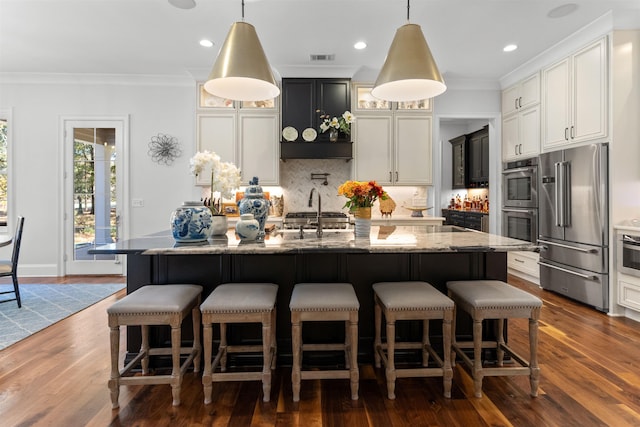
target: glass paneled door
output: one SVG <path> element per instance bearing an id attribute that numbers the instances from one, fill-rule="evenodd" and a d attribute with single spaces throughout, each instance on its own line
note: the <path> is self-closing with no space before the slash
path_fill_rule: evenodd
<path id="1" fill-rule="evenodd" d="M 122 180 L 120 169 L 120 153 L 122 153 L 123 123 L 119 121 L 69 121 L 65 123 L 65 221 L 65 274 L 124 274 L 124 269 L 119 256 L 90 254 L 89 250 L 98 246 L 116 242 L 121 236 L 120 212 Z"/>

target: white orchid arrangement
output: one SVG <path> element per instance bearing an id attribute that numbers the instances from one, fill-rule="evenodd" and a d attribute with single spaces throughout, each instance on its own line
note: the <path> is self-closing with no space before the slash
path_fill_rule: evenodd
<path id="1" fill-rule="evenodd" d="M 351 128 L 351 124 L 356 119 L 351 112 L 347 110 L 339 117 L 331 117 L 326 114 L 321 115 L 320 118 L 323 121 L 320 125 L 320 129 L 323 133 L 332 128 L 336 129 L 342 132 L 346 135 L 350 135 Z"/>
<path id="2" fill-rule="evenodd" d="M 210 168 L 211 174 L 210 197 L 204 199 L 204 205 L 209 207 L 214 215 L 222 214 L 221 209 L 221 198 L 229 199 L 234 195 L 234 191 L 240 187 L 241 183 L 240 171 L 233 163 L 221 161 L 220 156 L 213 152 L 206 150 L 202 152 L 197 152 L 190 160 L 190 166 L 191 172 L 195 177 L 205 172 Z M 217 200 L 213 195 L 219 194 Z"/>

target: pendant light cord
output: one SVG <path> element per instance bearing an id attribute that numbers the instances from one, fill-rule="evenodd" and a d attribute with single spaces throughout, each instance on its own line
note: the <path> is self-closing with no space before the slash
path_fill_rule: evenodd
<path id="1" fill-rule="evenodd" d="M 407 22 L 409 22 L 410 18 L 410 0 L 407 0 Z"/>
<path id="2" fill-rule="evenodd" d="M 241 3 L 241 8 L 242 20 L 244 23 L 244 19 L 245 15 L 244 17 L 245 13 L 244 15 L 245 8 L 245 4 L 244 0 L 242 0 Z"/>

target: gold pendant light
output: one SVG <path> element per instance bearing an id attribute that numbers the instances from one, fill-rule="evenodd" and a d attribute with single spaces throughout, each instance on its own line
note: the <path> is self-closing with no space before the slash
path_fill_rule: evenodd
<path id="1" fill-rule="evenodd" d="M 277 85 L 270 66 L 253 25 L 244 22 L 244 0 L 242 0 L 242 14 L 243 22 L 236 22 L 232 25 L 204 87 L 206 91 L 216 96 L 227 99 L 243 101 L 257 101 L 275 98 L 281 93 Z"/>
<path id="2" fill-rule="evenodd" d="M 389 101 L 410 101 L 431 98 L 441 94 L 446 90 L 446 86 L 429 48 L 420 26 L 415 24 L 407 23 L 397 30 L 386 59 L 371 92 L 374 97 Z M 409 19 L 409 0 L 407 0 L 407 22 Z"/>

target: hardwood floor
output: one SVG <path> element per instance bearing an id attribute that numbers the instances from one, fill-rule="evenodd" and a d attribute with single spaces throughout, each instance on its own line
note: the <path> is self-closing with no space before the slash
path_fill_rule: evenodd
<path id="1" fill-rule="evenodd" d="M 107 381 L 109 376 L 109 356 L 106 308 L 123 295 L 122 291 L 0 352 L 0 424 L 4 426 L 226 426 L 519 426 L 640 426 L 640 323 L 623 318 L 614 318 L 540 289 L 532 284 L 511 277 L 509 282 L 544 299 L 539 332 L 539 356 L 541 371 L 539 398 L 530 398 L 527 377 L 488 377 L 483 382 L 484 398 L 474 399 L 472 381 L 459 365 L 455 369 L 452 399 L 443 398 L 441 380 L 437 378 L 397 379 L 396 401 L 387 400 L 384 372 L 361 364 L 360 400 L 350 401 L 348 380 L 309 380 L 302 383 L 301 402 L 293 404 L 289 368 L 277 368 L 273 379 L 272 402 L 262 403 L 261 385 L 256 382 L 214 384 L 214 404 L 204 406 L 200 376 L 187 373 L 182 390 L 182 406 L 175 408 L 171 406 L 171 393 L 168 385 L 121 387 L 120 410 L 111 410 Z M 527 320 L 517 319 L 509 322 L 509 341 L 519 353 L 527 354 Z M 87 282 L 87 278 L 46 279 L 47 283 Z M 113 281 L 113 276 L 102 279 L 93 277 L 93 281 Z"/>

